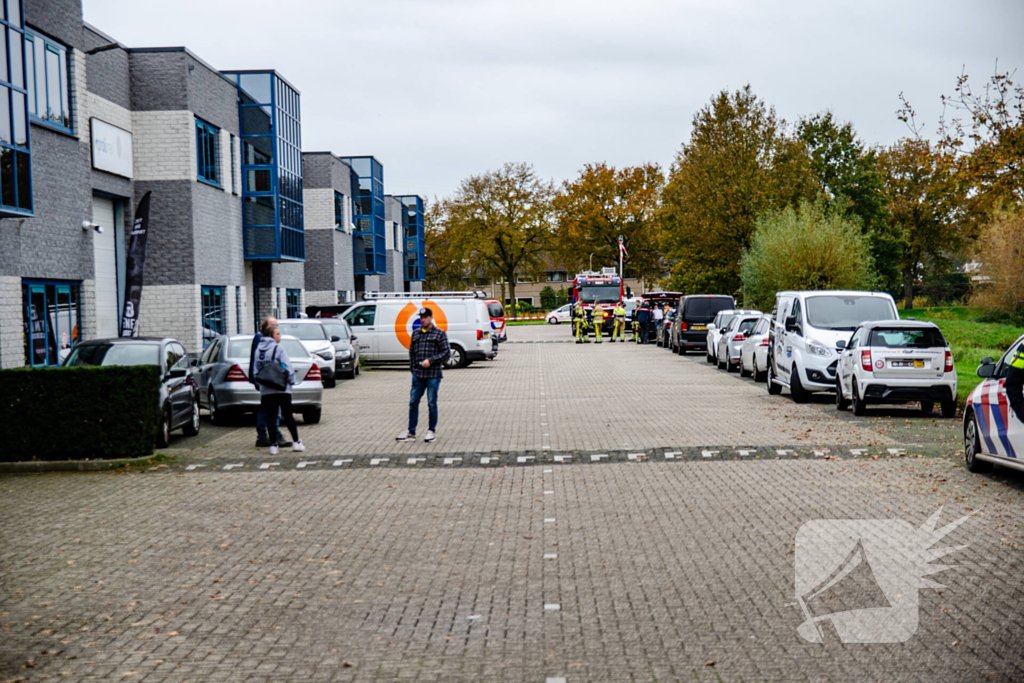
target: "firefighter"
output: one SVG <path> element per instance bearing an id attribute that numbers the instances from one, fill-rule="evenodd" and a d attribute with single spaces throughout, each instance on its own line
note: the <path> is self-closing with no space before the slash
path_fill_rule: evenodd
<path id="1" fill-rule="evenodd" d="M 1024 423 L 1024 343 L 1021 343 L 1011 356 L 1005 382 L 1005 388 L 1008 402 L 1018 420 Z"/>
<path id="2" fill-rule="evenodd" d="M 639 344 L 644 344 L 648 343 L 649 329 L 649 325 L 651 314 L 648 302 L 644 301 L 640 305 L 637 310 L 635 316 L 635 323 L 639 331 Z"/>
<path id="3" fill-rule="evenodd" d="M 596 302 L 592 310 L 592 320 L 594 328 L 596 340 L 596 343 L 602 343 L 602 329 L 604 317 L 604 310 L 600 303 Z"/>
<path id="4" fill-rule="evenodd" d="M 576 327 L 576 343 L 580 343 L 589 342 L 586 332 L 586 314 L 581 302 L 577 301 L 573 308 L 573 320 Z"/>
<path id="5" fill-rule="evenodd" d="M 616 341 L 625 342 L 625 325 L 626 311 L 621 301 L 615 305 L 615 307 L 612 312 L 614 319 L 614 325 L 612 338 L 612 342 Z"/>

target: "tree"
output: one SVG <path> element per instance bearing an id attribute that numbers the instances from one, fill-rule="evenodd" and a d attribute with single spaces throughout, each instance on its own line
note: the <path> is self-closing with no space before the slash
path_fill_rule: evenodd
<path id="1" fill-rule="evenodd" d="M 927 140 L 904 138 L 880 154 L 880 166 L 884 175 L 889 212 L 888 218 L 892 230 L 901 234 L 900 263 L 903 276 L 905 307 L 913 308 L 913 285 L 927 267 L 933 272 L 946 272 L 953 254 L 963 249 L 973 235 L 971 224 L 964 220 L 962 187 L 955 175 L 952 156 L 935 150 Z"/>
<path id="2" fill-rule="evenodd" d="M 455 193 L 445 201 L 446 215 L 445 235 L 451 244 L 451 256 L 463 260 L 471 270 L 484 276 L 503 278 L 509 286 L 510 300 L 516 302 L 515 287 L 517 273 L 535 273 L 542 264 L 542 257 L 550 245 L 552 234 L 552 214 L 551 201 L 554 190 L 552 184 L 538 179 L 530 165 L 521 163 L 506 163 L 501 169 L 470 177 L 462 181 Z"/>
<path id="3" fill-rule="evenodd" d="M 548 311 L 553 310 L 558 307 L 558 297 L 554 289 L 550 285 L 543 287 L 540 293 L 540 297 L 541 309 Z"/>
<path id="4" fill-rule="evenodd" d="M 877 150 L 867 148 L 857 137 L 851 122 L 838 122 L 830 111 L 800 120 L 795 132 L 809 158 L 811 170 L 822 194 L 827 200 L 832 208 L 859 218 L 863 231 L 869 242 L 874 263 L 879 276 L 879 286 L 895 295 L 902 281 L 899 254 L 900 237 L 887 220 L 887 209 L 883 178 L 879 167 Z"/>
<path id="5" fill-rule="evenodd" d="M 749 86 L 732 93 L 724 90 L 694 116 L 692 137 L 677 154 L 664 192 L 661 216 L 666 237 L 666 251 L 672 266 L 672 287 L 686 292 L 735 292 L 740 285 L 740 256 L 748 246 L 757 216 L 771 210 L 795 204 L 802 198 L 813 197 L 816 193 L 808 159 L 799 142 L 786 135 L 785 122 L 756 97 Z"/>
<path id="6" fill-rule="evenodd" d="M 992 221 L 979 238 L 979 257 L 983 264 L 982 272 L 988 279 L 979 287 L 973 303 L 993 307 L 1008 313 L 1024 314 L 1024 211 L 1019 207 L 997 210 Z"/>
<path id="7" fill-rule="evenodd" d="M 595 262 L 602 265 L 617 265 L 619 261 L 618 237 L 622 235 L 628 255 L 625 260 L 637 278 L 648 281 L 659 278 L 663 271 L 660 222 L 657 215 L 664 179 L 658 164 L 650 163 L 618 170 L 603 163 L 585 165 L 576 180 L 566 182 L 553 202 L 557 213 L 557 227 L 554 251 L 560 262 L 570 269 L 581 270 L 589 267 L 591 253 Z"/>
<path id="8" fill-rule="evenodd" d="M 876 280 L 868 239 L 862 232 L 860 220 L 823 201 L 814 202 L 802 202 L 798 210 L 791 207 L 769 212 L 758 218 L 749 249 L 744 252 L 741 263 L 744 297 L 747 303 L 765 311 L 770 310 L 776 293 L 781 290 L 854 289 L 872 289 Z"/>
<path id="9" fill-rule="evenodd" d="M 426 288 L 431 291 L 459 290 L 463 288 L 466 269 L 461 259 L 454 254 L 451 240 L 445 229 L 447 217 L 447 202 L 435 200 L 427 206 L 424 218 L 425 236 Z"/>

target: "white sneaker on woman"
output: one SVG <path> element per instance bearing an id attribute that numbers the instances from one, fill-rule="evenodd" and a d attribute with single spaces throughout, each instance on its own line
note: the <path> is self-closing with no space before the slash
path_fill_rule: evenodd
<path id="1" fill-rule="evenodd" d="M 276 444 L 272 444 L 269 448 L 269 454 L 272 455 L 277 455 L 279 451 L 279 446 Z"/>
<path id="2" fill-rule="evenodd" d="M 295 452 L 300 452 L 305 451 L 305 447 L 300 440 L 296 440 L 292 445 L 292 450 Z"/>
<path id="3" fill-rule="evenodd" d="M 433 442 L 436 438 L 436 433 L 432 430 L 428 430 L 425 435 L 424 440 L 426 442 Z"/>
<path id="4" fill-rule="evenodd" d="M 396 437 L 396 441 L 400 442 L 404 442 L 415 441 L 416 438 L 414 433 L 407 431 L 402 434 Z"/>

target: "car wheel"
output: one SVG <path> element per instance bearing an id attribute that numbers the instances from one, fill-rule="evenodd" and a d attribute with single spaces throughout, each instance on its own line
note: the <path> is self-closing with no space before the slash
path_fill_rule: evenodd
<path id="1" fill-rule="evenodd" d="M 554 325 L 558 324 L 558 320 L 554 317 L 550 317 L 548 320 L 548 324 Z"/>
<path id="2" fill-rule="evenodd" d="M 850 402 L 844 396 L 841 382 L 839 377 L 837 375 L 836 382 L 836 409 L 839 411 L 844 411 L 848 410 Z"/>
<path id="3" fill-rule="evenodd" d="M 337 382 L 336 377 L 332 376 L 330 380 L 326 379 L 322 381 L 325 388 L 332 388 L 336 387 Z"/>
<path id="4" fill-rule="evenodd" d="M 781 393 L 782 387 L 774 381 L 774 374 L 771 366 L 771 362 L 769 358 L 765 376 L 766 380 L 767 390 L 770 395 L 778 395 Z"/>
<path id="5" fill-rule="evenodd" d="M 303 420 L 305 424 L 316 424 L 321 421 L 322 413 L 322 408 L 317 408 L 315 409 L 308 409 L 302 412 Z"/>
<path id="6" fill-rule="evenodd" d="M 452 369 L 463 368 L 467 365 L 465 353 L 463 351 L 460 346 L 452 345 L 450 348 L 450 354 L 449 359 L 445 362 L 444 367 Z"/>
<path id="7" fill-rule="evenodd" d="M 930 401 L 922 401 L 920 404 L 921 412 L 925 414 L 929 414 L 933 412 L 934 406 L 934 402 Z"/>
<path id="8" fill-rule="evenodd" d="M 161 448 L 167 447 L 169 444 L 171 428 L 171 413 L 168 407 L 165 406 L 161 412 L 161 418 L 157 436 L 157 446 Z"/>
<path id="9" fill-rule="evenodd" d="M 716 367 L 720 370 L 724 368 L 725 366 L 721 359 L 718 358 L 716 353 L 716 358 L 715 363 Z"/>
<path id="10" fill-rule="evenodd" d="M 183 426 L 183 432 L 185 435 L 190 437 L 198 435 L 201 423 L 200 418 L 200 408 L 197 394 L 193 394 L 191 406 L 191 414 L 189 422 Z"/>
<path id="11" fill-rule="evenodd" d="M 361 373 L 360 359 L 358 358 L 357 358 L 354 363 L 354 369 L 353 371 L 356 376 L 360 375 Z"/>
<path id="12" fill-rule="evenodd" d="M 804 403 L 808 400 L 809 396 L 808 392 L 803 388 L 799 373 L 798 367 L 794 365 L 791 373 L 790 388 L 792 400 L 796 403 Z"/>
<path id="13" fill-rule="evenodd" d="M 955 400 L 941 401 L 941 413 L 943 418 L 952 418 L 956 416 L 957 403 Z"/>
<path id="14" fill-rule="evenodd" d="M 344 379 L 349 380 L 355 379 L 358 373 L 356 369 L 352 369 L 354 370 L 347 372 L 343 375 Z"/>
<path id="15" fill-rule="evenodd" d="M 746 366 L 743 359 L 742 354 L 739 365 L 739 373 L 740 377 L 746 377 L 750 376 L 751 372 L 747 370 Z"/>
<path id="16" fill-rule="evenodd" d="M 687 349 L 680 343 L 677 348 L 677 353 L 682 356 L 688 355 L 687 354 Z"/>
<path id="17" fill-rule="evenodd" d="M 862 416 L 866 414 L 866 407 L 865 403 L 860 395 L 857 384 L 856 379 L 852 379 L 851 382 L 851 397 L 850 397 L 853 415 Z"/>
<path id="18" fill-rule="evenodd" d="M 765 381 L 766 371 L 759 370 L 756 364 L 756 355 L 752 360 L 753 372 L 752 370 L 754 381 L 759 382 Z"/>
<path id="19" fill-rule="evenodd" d="M 210 417 L 211 423 L 215 425 L 222 425 L 226 424 L 226 417 L 218 405 L 216 395 L 212 387 L 209 392 L 208 405 L 208 410 Z"/>
<path id="20" fill-rule="evenodd" d="M 982 451 L 979 430 L 975 414 L 972 409 L 965 421 L 964 441 L 966 465 L 968 470 L 974 473 L 985 473 L 991 471 L 992 467 L 992 463 L 978 459 L 977 454 Z"/>

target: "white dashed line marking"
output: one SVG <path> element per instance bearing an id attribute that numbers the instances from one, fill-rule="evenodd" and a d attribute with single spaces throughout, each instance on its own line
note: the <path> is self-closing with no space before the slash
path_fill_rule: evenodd
<path id="1" fill-rule="evenodd" d="M 543 559 L 548 560 L 552 560 L 557 559 L 558 555 L 555 553 L 548 553 L 543 555 Z"/>
<path id="2" fill-rule="evenodd" d="M 338 459 L 333 462 L 333 466 L 335 467 L 339 467 L 346 463 L 350 463 L 354 460 L 350 459 Z"/>
<path id="3" fill-rule="evenodd" d="M 753 453 L 756 453 L 756 449 L 738 449 L 738 452 L 740 456 L 748 456 Z"/>
<path id="4" fill-rule="evenodd" d="M 554 471 L 551 469 L 545 469 L 544 468 L 543 473 L 551 473 Z"/>
<path id="5" fill-rule="evenodd" d="M 553 495 L 555 492 L 552 490 L 546 490 L 542 493 L 544 493 L 544 495 Z"/>
<path id="6" fill-rule="evenodd" d="M 556 518 L 545 518 L 544 521 L 544 523 L 554 523 L 556 522 Z"/>
<path id="7" fill-rule="evenodd" d="M 560 604 L 556 603 L 544 603 L 544 611 L 560 611 Z"/>
<path id="8" fill-rule="evenodd" d="M 497 461 L 500 460 L 496 457 L 484 456 L 480 458 L 480 465 L 488 465 L 493 460 Z"/>
<path id="9" fill-rule="evenodd" d="M 784 455 L 793 453 L 795 451 L 784 449 L 777 449 L 776 451 L 777 455 L 784 456 Z"/>
<path id="10" fill-rule="evenodd" d="M 318 464 L 318 461 L 300 461 L 295 468 L 304 469 L 309 465 L 314 465 Z"/>
<path id="11" fill-rule="evenodd" d="M 899 448 L 888 448 L 887 451 L 892 455 L 900 455 L 904 453 L 905 453 L 905 449 Z"/>
<path id="12" fill-rule="evenodd" d="M 273 466 L 278 466 L 281 464 L 277 462 L 272 462 L 274 463 L 264 463 L 259 466 L 259 469 L 264 470 L 266 470 Z"/>
<path id="13" fill-rule="evenodd" d="M 813 452 L 816 457 L 822 457 L 829 454 L 829 449 L 824 449 L 822 450 L 814 450 Z"/>
<path id="14" fill-rule="evenodd" d="M 866 453 L 868 449 L 858 448 L 854 448 L 856 449 L 850 449 L 850 453 L 853 455 L 858 456 L 863 454 Z"/>
<path id="15" fill-rule="evenodd" d="M 472 621 L 480 620 L 482 619 L 482 615 L 471 615 L 467 617 L 467 620 Z"/>
<path id="16" fill-rule="evenodd" d="M 646 457 L 646 453 L 628 453 L 627 456 L 628 460 L 638 460 Z"/>
<path id="17" fill-rule="evenodd" d="M 417 458 L 413 457 L 407 459 L 407 464 L 410 465 L 414 465 L 420 462 L 424 462 L 426 458 Z"/>
<path id="18" fill-rule="evenodd" d="M 223 467 L 223 470 L 230 470 L 234 468 L 244 467 L 244 464 L 228 464 Z"/>
<path id="19" fill-rule="evenodd" d="M 185 469 L 189 471 L 194 470 L 201 467 L 205 467 L 207 465 L 203 464 L 193 464 L 186 466 L 186 468 Z"/>
<path id="20" fill-rule="evenodd" d="M 369 464 L 372 466 L 376 466 L 383 462 L 387 462 L 391 459 L 387 458 L 371 458 Z"/>
<path id="21" fill-rule="evenodd" d="M 526 463 L 535 459 L 535 456 L 518 456 L 516 461 L 520 464 Z"/>
<path id="22" fill-rule="evenodd" d="M 564 463 L 568 461 L 571 462 L 572 456 L 570 455 L 556 455 L 552 457 L 555 463 Z"/>
<path id="23" fill-rule="evenodd" d="M 719 451 L 715 450 L 702 450 L 702 456 L 705 458 L 710 458 L 714 455 L 719 454 Z"/>
<path id="24" fill-rule="evenodd" d="M 664 452 L 664 456 L 666 460 L 674 459 L 678 456 L 682 456 L 682 452 L 676 451 L 672 451 L 670 452 Z"/>
<path id="25" fill-rule="evenodd" d="M 443 459 L 443 465 L 452 465 L 456 462 L 460 462 L 461 464 L 462 458 L 460 457 L 448 457 Z"/>
<path id="26" fill-rule="evenodd" d="M 599 461 L 603 459 L 607 459 L 608 455 L 606 454 L 593 454 L 595 455 L 591 455 L 591 462 L 595 462 Z"/>
<path id="27" fill-rule="evenodd" d="M 548 677 L 545 679 L 545 683 L 567 683 L 566 677 Z"/>

